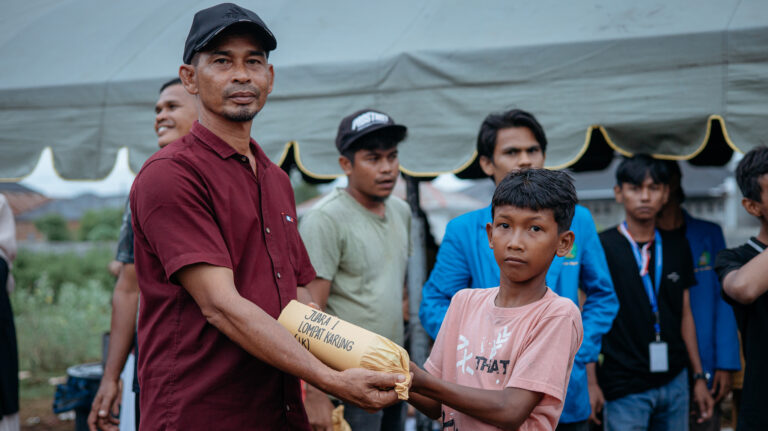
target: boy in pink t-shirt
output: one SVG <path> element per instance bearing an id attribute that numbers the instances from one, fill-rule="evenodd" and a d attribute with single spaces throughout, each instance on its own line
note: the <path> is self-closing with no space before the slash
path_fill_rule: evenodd
<path id="1" fill-rule="evenodd" d="M 492 202 L 493 222 L 486 227 L 490 246 L 501 269 L 500 286 L 492 289 L 464 289 L 454 296 L 425 367 L 427 372 L 410 363 L 414 375 L 409 402 L 430 417 L 441 421 L 443 429 L 455 431 L 507 429 L 534 430 L 554 430 L 561 413 L 574 357 L 582 341 L 583 331 L 579 310 L 569 299 L 560 297 L 545 285 L 545 276 L 555 255 L 564 256 L 570 251 L 574 238 L 569 228 L 577 199 L 571 178 L 565 172 L 533 169 L 509 174 L 497 187 Z"/>

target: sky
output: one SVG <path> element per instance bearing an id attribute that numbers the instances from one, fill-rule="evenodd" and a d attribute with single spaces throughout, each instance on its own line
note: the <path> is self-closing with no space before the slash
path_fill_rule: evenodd
<path id="1" fill-rule="evenodd" d="M 53 168 L 51 149 L 46 148 L 43 152 L 37 165 L 31 174 L 19 182 L 51 198 L 68 198 L 87 193 L 91 193 L 102 196 L 127 195 L 129 191 L 135 175 L 129 170 L 127 149 L 123 148 L 119 152 L 114 166 L 108 177 L 100 181 L 87 180 L 81 181 L 70 181 L 64 180 L 58 176 Z M 444 191 L 457 191 L 466 186 L 465 182 L 452 174 L 438 176 L 432 185 Z M 342 177 L 330 184 L 335 187 L 344 187 L 346 183 L 346 177 Z"/>

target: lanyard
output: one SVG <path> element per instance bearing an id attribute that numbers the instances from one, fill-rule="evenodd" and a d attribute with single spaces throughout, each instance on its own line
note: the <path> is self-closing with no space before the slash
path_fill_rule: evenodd
<path id="1" fill-rule="evenodd" d="M 655 230 L 653 241 L 646 244 L 641 249 L 628 231 L 625 220 L 618 229 L 623 236 L 628 240 L 631 246 L 647 296 L 648 296 L 655 319 L 654 326 L 656 341 L 660 341 L 660 321 L 657 297 L 662 276 L 662 241 L 658 230 Z M 652 243 L 653 243 L 655 251 L 654 259 L 655 263 L 655 271 L 654 286 L 650 280 L 649 269 L 650 257 L 649 250 Z"/>

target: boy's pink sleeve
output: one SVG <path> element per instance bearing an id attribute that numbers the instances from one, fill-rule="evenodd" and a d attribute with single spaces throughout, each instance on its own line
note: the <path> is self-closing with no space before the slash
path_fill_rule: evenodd
<path id="1" fill-rule="evenodd" d="M 526 346 L 514 365 L 511 376 L 506 386 L 542 393 L 546 395 L 540 404 L 544 405 L 564 401 L 568 382 L 575 355 L 582 341 L 583 331 L 578 310 L 543 318 L 532 331 Z"/>
<path id="2" fill-rule="evenodd" d="M 443 354 L 445 348 L 451 348 L 446 345 L 451 343 L 447 340 L 455 340 L 456 336 L 455 334 L 457 330 L 461 316 L 461 312 L 456 310 L 462 308 L 464 296 L 460 290 L 452 299 L 442 324 L 432 348 L 430 355 L 424 364 L 424 369 L 432 375 L 438 378 L 443 378 Z"/>

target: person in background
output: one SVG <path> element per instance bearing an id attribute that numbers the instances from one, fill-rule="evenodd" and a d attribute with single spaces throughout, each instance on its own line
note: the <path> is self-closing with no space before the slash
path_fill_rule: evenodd
<path id="1" fill-rule="evenodd" d="M 500 286 L 484 289 L 464 289 L 453 297 L 424 370 L 412 363 L 413 380 L 409 402 L 429 417 L 440 421 L 443 430 L 555 430 L 562 409 L 575 356 L 583 337 L 580 313 L 573 301 L 556 295 L 546 284 L 548 269 L 554 257 L 567 255 L 573 245 L 574 233 L 569 230 L 577 198 L 570 176 L 564 172 L 532 169 L 511 173 L 499 183 L 492 199 L 492 222 L 486 225 L 487 245 L 492 251 L 500 271 Z"/>
<path id="2" fill-rule="evenodd" d="M 584 340 L 576 356 L 558 430 L 588 430 L 588 419 L 599 422 L 598 415 L 603 403 L 594 375 L 603 336 L 610 328 L 618 309 L 618 303 L 601 244 L 589 210 L 577 204 L 570 229 L 575 233 L 574 247 L 566 255 L 555 257 L 547 275 L 547 284 L 556 294 L 568 298 L 579 306 L 579 290 L 586 296 L 581 312 L 584 334 Z M 419 315 L 421 323 L 431 338 L 436 339 L 451 299 L 459 290 L 467 288 L 486 288 L 498 286 L 500 273 L 492 251 L 487 246 L 486 225 L 491 222 L 491 207 L 486 207 L 455 218 L 447 226 L 434 268 L 423 288 Z M 481 125 L 477 140 L 477 152 L 482 170 L 498 185 L 507 174 L 514 171 L 544 168 L 547 142 L 544 130 L 536 118 L 526 111 L 514 109 L 509 111 L 488 115 Z"/>
<path id="3" fill-rule="evenodd" d="M 16 256 L 17 250 L 15 225 L 13 213 L 4 195 L 0 194 L 0 431 L 18 431 L 20 426 L 19 421 L 19 382 L 18 375 L 19 369 L 17 341 L 12 308 L 11 309 L 10 295 L 14 287 L 13 278 L 11 274 L 11 265 Z"/>
<path id="4" fill-rule="evenodd" d="M 130 208 L 127 201 L 122 221 L 115 261 L 119 263 L 119 271 L 112 298 L 112 316 L 110 328 L 110 341 L 103 376 L 98 390 L 94 398 L 88 420 L 90 431 L 106 431 L 117 430 L 119 426 L 120 398 L 119 379 L 132 345 L 136 348 L 135 337 L 139 291 L 134 262 L 134 238 Z M 155 116 L 154 129 L 158 138 L 158 147 L 163 148 L 188 133 L 197 116 L 194 97 L 185 90 L 179 78 L 174 78 L 160 86 L 160 94 L 155 106 Z M 140 421 L 140 410 L 138 401 L 139 391 L 136 369 L 134 368 L 134 380 L 132 384 L 137 401 L 134 406 L 136 429 Z"/>
<path id="5" fill-rule="evenodd" d="M 406 376 L 354 368 L 339 372 L 322 364 L 276 321 L 281 311 L 316 276 L 296 227 L 295 199 L 288 175 L 271 161 L 251 136 L 253 119 L 265 105 L 274 85 L 274 69 L 267 59 L 278 43 L 258 14 L 229 2 L 196 12 L 189 31 L 179 72 L 185 89 L 195 96 L 198 118 L 187 135 L 151 156 L 137 175 L 130 195 L 137 273 L 141 295 L 138 329 L 141 430 L 310 430 L 299 386 L 299 378 L 337 397 L 372 411 L 396 403 L 395 383 L 406 381 Z"/>
<path id="6" fill-rule="evenodd" d="M 725 298 L 733 308 L 742 338 L 745 366 L 742 392 L 738 415 L 737 431 L 768 430 L 768 408 L 766 408 L 766 387 L 768 387 L 768 344 L 766 340 L 768 331 L 768 253 L 765 249 L 768 245 L 768 147 L 759 146 L 747 153 L 739 163 L 736 170 L 736 180 L 743 195 L 742 204 L 747 212 L 758 219 L 760 223 L 760 231 L 741 246 L 721 251 L 716 257 L 715 268 L 721 281 Z"/>
<path id="7" fill-rule="evenodd" d="M 716 431 L 721 429 L 721 412 L 720 403 L 730 392 L 732 384 L 731 372 L 740 370 L 739 344 L 735 318 L 732 309 L 721 297 L 721 287 L 714 268 L 714 259 L 721 250 L 725 248 L 725 241 L 721 228 L 717 224 L 694 218 L 681 206 L 685 199 L 685 194 L 681 186 L 682 175 L 677 161 L 665 161 L 670 174 L 669 185 L 669 198 L 657 217 L 657 227 L 662 230 L 676 230 L 685 236 L 689 243 L 693 259 L 696 285 L 690 288 L 690 306 L 696 326 L 697 340 L 701 362 L 706 381 L 715 402 L 712 418 L 700 423 L 694 420 L 690 422 L 690 430 Z M 694 402 L 691 413 L 698 416 L 697 407 Z"/>
<path id="8" fill-rule="evenodd" d="M 713 401 L 708 391 L 698 350 L 694 320 L 691 310 L 689 288 L 696 284 L 689 243 L 680 231 L 667 232 L 656 228 L 656 218 L 669 196 L 669 172 L 664 162 L 643 154 L 622 160 L 616 171 L 615 199 L 625 208 L 625 222 L 600 234 L 620 304 L 619 312 L 611 329 L 603 340 L 603 361 L 598 370 L 599 383 L 605 397 L 604 420 L 605 430 L 687 430 L 689 425 L 689 393 L 686 367 L 690 366 L 694 382 L 692 396 L 699 413 L 698 421 L 711 418 Z"/>
<path id="9" fill-rule="evenodd" d="M 406 202 L 391 195 L 399 174 L 398 145 L 405 138 L 407 129 L 382 112 L 364 108 L 343 118 L 339 126 L 335 145 L 340 153 L 339 164 L 349 180 L 347 188 L 335 190 L 316 204 L 300 221 L 299 230 L 318 278 L 306 285 L 315 302 L 324 310 L 335 316 L 386 337 L 402 346 L 404 339 L 403 314 L 403 295 L 409 250 L 411 212 Z M 354 431 L 402 431 L 405 423 L 406 403 L 400 402 L 378 412 L 370 413 L 351 405 L 345 406 L 344 417 Z M 310 385 L 307 389 L 306 407 L 310 421 L 315 430 L 331 430 L 332 403 L 326 395 Z"/>

